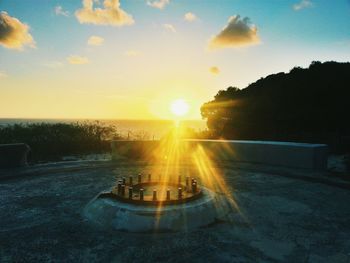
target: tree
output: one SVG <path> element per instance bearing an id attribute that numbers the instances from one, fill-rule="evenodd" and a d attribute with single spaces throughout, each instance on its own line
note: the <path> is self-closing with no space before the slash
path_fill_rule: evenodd
<path id="1" fill-rule="evenodd" d="M 301 141 L 316 141 L 320 142 L 329 140 L 336 133 L 343 135 L 350 135 L 350 123 L 346 119 L 346 113 L 350 111 L 349 97 L 350 93 L 350 63 L 325 62 L 313 61 L 307 69 L 295 67 L 288 73 L 276 73 L 260 79 L 241 90 L 235 87 L 230 87 L 225 90 L 221 90 L 215 95 L 213 100 L 203 104 L 201 108 L 202 117 L 207 120 L 208 129 L 217 137 L 232 139 L 267 139 Z"/>

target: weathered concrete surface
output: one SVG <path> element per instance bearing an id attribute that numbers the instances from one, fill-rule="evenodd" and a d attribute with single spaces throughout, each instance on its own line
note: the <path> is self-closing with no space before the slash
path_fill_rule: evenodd
<path id="1" fill-rule="evenodd" d="M 28 145 L 23 143 L 17 143 L 13 144 L 0 144 L 0 168 L 18 167 L 27 165 L 27 156 L 29 152 L 30 149 Z"/>
<path id="2" fill-rule="evenodd" d="M 82 209 L 92 197 L 113 184 L 116 176 L 148 170 L 153 167 L 143 165 L 107 163 L 101 164 L 92 163 L 90 168 L 85 163 L 80 170 L 78 165 L 54 165 L 21 172 L 20 176 L 0 180 L 0 262 L 311 262 L 350 262 L 350 189 L 349 185 L 341 181 L 320 181 L 311 175 L 295 177 L 276 170 L 263 169 L 259 173 L 256 168 L 231 166 L 215 167 L 222 170 L 231 195 L 237 201 L 241 214 L 231 213 L 231 223 L 224 222 L 190 232 L 146 234 L 136 234 L 108 231 L 91 224 L 81 216 Z M 192 167 L 182 167 L 191 171 Z M 315 179 L 305 180 L 309 177 Z"/>

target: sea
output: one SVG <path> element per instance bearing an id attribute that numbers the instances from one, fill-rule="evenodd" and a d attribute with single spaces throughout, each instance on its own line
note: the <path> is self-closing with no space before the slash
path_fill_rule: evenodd
<path id="1" fill-rule="evenodd" d="M 104 125 L 113 125 L 115 128 L 118 134 L 122 135 L 124 138 L 137 139 L 159 139 L 170 131 L 175 127 L 181 126 L 182 127 L 190 128 L 197 132 L 202 131 L 207 129 L 206 122 L 203 120 L 183 120 L 179 121 L 167 120 L 139 120 L 103 119 L 22 119 L 0 118 L 0 126 L 3 126 L 17 124 L 48 123 L 73 123 L 98 122 Z"/>

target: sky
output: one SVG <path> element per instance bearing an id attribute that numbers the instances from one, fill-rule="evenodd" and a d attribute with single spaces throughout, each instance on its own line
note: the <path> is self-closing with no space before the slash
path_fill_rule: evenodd
<path id="1" fill-rule="evenodd" d="M 0 0 L 0 118 L 53 118 L 130 119 L 170 119 L 174 117 L 171 111 L 172 102 L 180 99 L 188 104 L 189 112 L 182 118 L 191 119 L 200 119 L 200 106 L 213 98 L 217 92 L 230 86 L 243 88 L 261 78 L 274 73 L 287 72 L 295 66 L 307 67 L 312 61 L 350 61 L 350 0 L 217 0 L 62 0 Z"/>

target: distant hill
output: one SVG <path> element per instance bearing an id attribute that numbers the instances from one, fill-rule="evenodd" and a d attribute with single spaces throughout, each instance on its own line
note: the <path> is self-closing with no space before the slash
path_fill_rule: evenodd
<path id="1" fill-rule="evenodd" d="M 213 100 L 202 105 L 201 110 L 202 117 L 207 120 L 207 126 L 214 137 L 220 137 L 232 139 L 254 139 L 323 142 L 337 147 L 346 144 L 350 134 L 350 63 L 326 62 L 312 62 L 308 68 L 295 67 L 288 73 L 281 73 L 273 74 L 261 79 L 241 90 L 232 86 L 224 90 L 220 90 L 215 96 Z"/>

